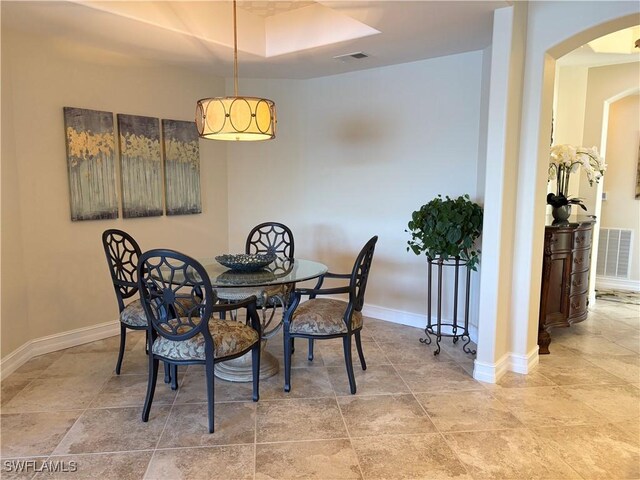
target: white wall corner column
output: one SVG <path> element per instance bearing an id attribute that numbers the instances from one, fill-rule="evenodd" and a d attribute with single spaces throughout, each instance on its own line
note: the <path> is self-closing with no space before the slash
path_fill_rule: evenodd
<path id="1" fill-rule="evenodd" d="M 517 209 L 513 264 L 511 315 L 513 319 L 510 341 L 510 349 L 514 358 L 520 358 L 523 365 L 526 359 L 533 359 L 532 352 L 537 351 L 537 339 L 545 214 L 545 195 L 551 127 L 555 68 L 556 59 L 595 38 L 632 25 L 637 24 L 639 10 L 637 2 L 529 2 L 528 6 L 527 23 L 527 39 L 520 137 L 520 153 L 518 157 L 517 195 L 512 198 L 513 203 L 517 199 Z M 529 365 L 535 365 L 535 359 Z"/>
<path id="2" fill-rule="evenodd" d="M 513 238 L 515 218 L 517 166 L 522 84 L 527 10 L 526 3 L 517 3 L 513 6 L 495 10 L 491 56 L 487 133 L 486 169 L 483 238 L 478 337 L 478 350 L 474 368 L 474 376 L 477 380 L 494 383 L 507 371 L 512 369 L 510 338 L 512 334 L 510 301 L 512 297 L 511 266 L 514 251 Z"/>

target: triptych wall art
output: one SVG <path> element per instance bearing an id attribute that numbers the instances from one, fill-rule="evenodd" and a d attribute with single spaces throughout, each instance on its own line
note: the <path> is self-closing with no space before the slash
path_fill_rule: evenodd
<path id="1" fill-rule="evenodd" d="M 201 213 L 199 145 L 195 122 L 162 119 L 162 137 L 159 118 L 118 114 L 117 119 L 123 218 L 163 216 L 163 198 L 167 215 L 177 215 Z M 64 106 L 64 111 L 69 179 L 71 221 L 118 218 L 118 198 L 116 186 L 116 155 L 113 113 Z"/>

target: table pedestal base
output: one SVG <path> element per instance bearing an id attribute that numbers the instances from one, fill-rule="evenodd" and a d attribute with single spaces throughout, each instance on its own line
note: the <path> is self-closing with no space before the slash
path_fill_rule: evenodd
<path id="1" fill-rule="evenodd" d="M 215 376 L 223 380 L 234 382 L 251 382 L 253 378 L 252 373 L 252 355 L 250 352 L 238 358 L 214 364 L 214 370 Z M 277 374 L 279 370 L 279 362 L 274 356 L 265 349 L 263 344 L 261 353 L 260 370 L 260 379 L 263 380 Z"/>

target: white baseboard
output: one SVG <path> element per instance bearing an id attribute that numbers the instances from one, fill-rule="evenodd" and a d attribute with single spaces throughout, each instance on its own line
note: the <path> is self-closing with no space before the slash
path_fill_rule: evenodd
<path id="1" fill-rule="evenodd" d="M 427 323 L 426 319 L 427 319 L 426 315 L 397 310 L 379 306 L 366 304 L 363 308 L 362 315 L 369 317 L 390 322 L 424 329 Z M 472 341 L 477 343 L 477 327 L 473 325 L 469 325 L 469 334 Z M 451 319 L 443 319 L 443 322 L 451 323 Z M 435 324 L 436 320 L 432 315 L 432 323 Z"/>
<path id="2" fill-rule="evenodd" d="M 22 365 L 34 357 L 59 350 L 76 346 L 120 334 L 120 322 L 117 320 L 88 327 L 84 327 L 66 332 L 50 335 L 29 341 L 0 360 L 0 378 L 3 379 L 12 373 Z"/>
<path id="3" fill-rule="evenodd" d="M 533 368 L 538 365 L 539 361 L 539 356 L 538 354 L 539 348 L 537 344 L 527 355 L 510 354 L 510 361 L 509 370 L 521 374 L 527 374 L 532 371 Z"/>
<path id="4" fill-rule="evenodd" d="M 491 364 L 475 360 L 474 363 L 473 378 L 479 381 L 487 383 L 496 383 L 508 370 L 510 359 L 510 354 L 506 353 L 495 363 Z"/>
<path id="5" fill-rule="evenodd" d="M 512 353 L 507 353 L 500 358 L 496 363 L 492 364 L 476 361 L 474 363 L 474 370 L 473 375 L 474 379 L 487 383 L 496 383 L 507 371 L 511 371 L 521 374 L 527 374 L 538 364 L 539 360 L 538 351 L 539 347 L 537 345 L 526 355 L 520 355 Z"/>
<path id="6" fill-rule="evenodd" d="M 596 288 L 600 288 L 618 290 L 631 291 L 636 292 L 640 292 L 640 281 L 636 280 L 622 279 L 618 278 L 597 276 L 596 279 Z"/>

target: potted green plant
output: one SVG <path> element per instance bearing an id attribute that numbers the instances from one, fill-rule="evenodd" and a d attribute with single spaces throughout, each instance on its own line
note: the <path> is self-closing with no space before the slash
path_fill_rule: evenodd
<path id="1" fill-rule="evenodd" d="M 412 213 L 411 219 L 407 226 L 412 238 L 408 242 L 407 251 L 411 250 L 417 255 L 425 254 L 431 261 L 439 258 L 445 261 L 458 258 L 467 264 L 471 269 L 476 270 L 480 252 L 475 243 L 482 231 L 483 213 L 482 209 L 478 204 L 471 201 L 468 195 L 460 196 L 455 199 L 438 196 Z"/>
<path id="2" fill-rule="evenodd" d="M 433 355 L 440 353 L 440 342 L 442 337 L 452 337 L 455 344 L 459 339 L 466 340 L 463 346 L 464 353 L 475 354 L 475 350 L 467 347 L 471 340 L 469 334 L 469 296 L 471 281 L 471 270 L 476 270 L 480 252 L 475 243 L 482 231 L 483 211 L 479 205 L 471 201 L 467 194 L 454 199 L 438 196 L 414 212 L 408 224 L 408 230 L 411 234 L 407 249 L 413 251 L 417 255 L 426 254 L 428 267 L 427 288 L 427 324 L 425 330 L 426 338 L 419 340 L 426 345 L 432 344 L 431 335 L 435 335 L 437 348 Z M 455 280 L 452 292 L 448 287 L 444 294 L 451 297 L 449 304 L 454 306 L 451 317 L 443 320 L 443 271 L 446 267 L 451 267 Z M 432 318 L 432 292 L 436 292 L 436 319 Z M 457 308 L 464 287 L 464 310 Z M 465 281 L 459 282 L 462 267 L 466 267 Z M 437 271 L 435 278 L 436 284 L 434 289 L 432 271 L 435 267 Z"/>

